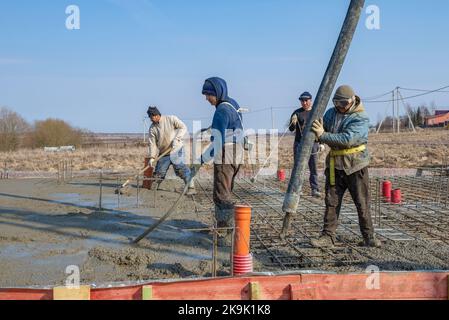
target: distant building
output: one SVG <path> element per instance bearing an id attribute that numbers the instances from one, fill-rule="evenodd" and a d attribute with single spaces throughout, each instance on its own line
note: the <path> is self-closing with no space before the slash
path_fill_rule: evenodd
<path id="1" fill-rule="evenodd" d="M 435 116 L 442 115 L 449 113 L 449 110 L 435 110 Z"/>
<path id="2" fill-rule="evenodd" d="M 439 126 L 445 126 L 449 124 L 449 110 L 436 110 L 434 115 L 425 117 L 425 125 L 426 127 Z"/>

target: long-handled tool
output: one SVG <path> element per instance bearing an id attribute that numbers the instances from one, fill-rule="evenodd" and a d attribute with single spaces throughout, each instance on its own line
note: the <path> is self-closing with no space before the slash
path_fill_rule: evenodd
<path id="1" fill-rule="evenodd" d="M 176 201 L 163 217 L 162 217 L 156 222 L 145 230 L 142 234 L 132 241 L 133 244 L 137 244 L 144 238 L 147 236 L 158 227 L 165 221 L 174 213 L 182 199 L 187 192 L 191 183 L 199 171 L 202 165 L 194 165 L 191 169 L 191 174 L 189 180 L 185 185 L 183 191 Z M 201 131 L 194 134 L 194 139 L 196 139 L 197 135 L 207 130 L 202 129 Z"/>
<path id="2" fill-rule="evenodd" d="M 137 244 L 139 242 L 149 234 L 153 231 L 174 213 L 174 212 L 177 208 L 183 197 L 187 192 L 190 184 L 191 182 L 199 171 L 199 170 L 201 166 L 197 166 L 195 170 L 191 170 L 191 175 L 188 182 L 185 186 L 183 191 L 176 201 L 163 217 L 162 217 L 156 222 L 152 225 L 144 232 L 138 237 L 132 241 L 133 244 Z"/>
<path id="3" fill-rule="evenodd" d="M 133 176 L 129 177 L 129 179 L 118 188 L 115 190 L 115 194 L 124 194 L 123 189 L 128 186 L 130 182 L 138 176 L 142 174 L 151 167 L 149 163 L 147 166 L 138 172 L 138 174 Z M 168 149 L 159 155 L 155 162 L 157 162 L 162 158 L 169 154 L 169 153 L 174 149 L 170 148 Z"/>

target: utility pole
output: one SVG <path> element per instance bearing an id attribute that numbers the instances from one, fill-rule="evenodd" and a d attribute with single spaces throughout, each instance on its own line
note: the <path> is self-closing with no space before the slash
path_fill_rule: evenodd
<path id="1" fill-rule="evenodd" d="M 398 88 L 398 90 L 397 93 L 401 100 L 403 108 L 407 115 L 409 122 L 409 128 L 410 128 L 414 131 L 412 132 L 416 132 L 416 130 L 412 120 L 410 114 L 407 109 L 402 95 Z"/>
<path id="2" fill-rule="evenodd" d="M 396 90 L 397 106 L 397 132 L 399 135 L 400 131 L 400 124 L 401 124 L 399 108 L 399 87 L 397 87 Z"/>
<path id="3" fill-rule="evenodd" d="M 271 108 L 271 117 L 272 127 L 273 131 L 275 129 L 274 118 L 274 110 L 272 106 Z"/>
<path id="4" fill-rule="evenodd" d="M 381 120 L 376 132 L 376 134 L 379 134 L 380 130 L 385 119 L 385 118 Z"/>
<path id="5" fill-rule="evenodd" d="M 393 89 L 392 94 L 392 129 L 394 134 L 396 132 L 395 123 L 396 122 L 395 119 L 396 119 L 395 116 L 395 92 Z"/>
<path id="6" fill-rule="evenodd" d="M 146 143 L 146 118 L 144 115 L 143 122 L 143 143 Z"/>

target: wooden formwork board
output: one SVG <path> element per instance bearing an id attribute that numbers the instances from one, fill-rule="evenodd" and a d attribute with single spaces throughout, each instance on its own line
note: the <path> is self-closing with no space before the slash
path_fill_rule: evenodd
<path id="1" fill-rule="evenodd" d="M 92 289 L 88 287 L 84 287 L 81 298 L 87 297 L 92 300 L 237 300 L 263 299 L 268 300 L 444 300 L 448 299 L 449 283 L 449 272 L 383 272 L 376 274 L 308 274 L 222 278 L 167 282 L 157 282 L 131 286 Z M 41 289 L 0 289 L 0 300 L 52 300 L 60 288 L 47 290 Z M 59 295 L 62 299 L 67 292 L 63 290 L 63 296 Z"/>

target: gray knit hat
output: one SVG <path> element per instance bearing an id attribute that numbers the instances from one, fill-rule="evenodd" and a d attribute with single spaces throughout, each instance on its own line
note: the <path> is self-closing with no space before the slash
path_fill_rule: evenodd
<path id="1" fill-rule="evenodd" d="M 336 91 L 334 97 L 334 99 L 339 100 L 348 100 L 355 96 L 355 92 L 354 91 L 350 86 L 346 85 L 341 85 Z"/>
<path id="2" fill-rule="evenodd" d="M 160 115 L 158 116 L 162 115 L 161 114 L 157 107 L 153 106 L 150 106 L 148 109 L 147 113 L 149 117 Z"/>

